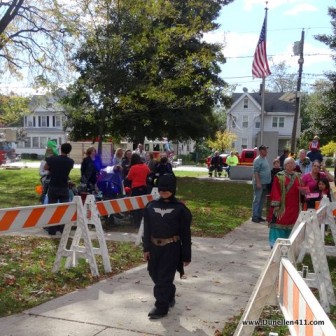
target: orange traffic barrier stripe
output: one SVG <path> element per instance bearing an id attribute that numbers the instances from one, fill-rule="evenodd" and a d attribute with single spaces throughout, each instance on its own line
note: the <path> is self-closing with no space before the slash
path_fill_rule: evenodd
<path id="1" fill-rule="evenodd" d="M 46 208 L 34 208 L 28 218 L 23 225 L 23 228 L 34 227 L 40 218 L 43 213 L 44 213 L 45 209 Z"/>
<path id="2" fill-rule="evenodd" d="M 48 223 L 49 224 L 55 224 L 60 223 L 62 218 L 69 206 L 67 205 L 61 205 L 56 208 L 54 213 L 50 219 Z"/>
<path id="3" fill-rule="evenodd" d="M 12 223 L 15 219 L 19 213 L 21 211 L 17 210 L 12 210 L 14 211 L 8 211 L 3 217 L 0 221 L 0 231 L 7 231 L 10 227 Z"/>
<path id="4" fill-rule="evenodd" d="M 99 215 L 104 216 L 115 213 L 118 213 L 126 211 L 130 211 L 139 209 L 143 209 L 147 204 L 149 202 L 153 200 L 153 195 L 149 194 L 147 195 L 130 197 L 128 198 L 115 199 L 106 201 L 101 201 L 96 203 Z"/>

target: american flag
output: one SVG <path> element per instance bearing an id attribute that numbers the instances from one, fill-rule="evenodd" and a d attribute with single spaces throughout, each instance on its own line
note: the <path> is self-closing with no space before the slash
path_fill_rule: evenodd
<path id="1" fill-rule="evenodd" d="M 258 43 L 256 48 L 252 65 L 252 72 L 253 78 L 264 78 L 271 74 L 268 64 L 266 52 L 266 15 L 265 17 L 260 35 Z"/>

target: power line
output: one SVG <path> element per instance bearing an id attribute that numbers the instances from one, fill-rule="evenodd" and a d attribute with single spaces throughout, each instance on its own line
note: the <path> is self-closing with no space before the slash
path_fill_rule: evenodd
<path id="1" fill-rule="evenodd" d="M 325 74 L 318 74 L 308 73 L 304 73 L 301 75 L 308 77 L 306 76 L 314 77 L 318 77 L 325 76 Z M 251 75 L 247 76 L 242 76 L 226 77 L 222 77 L 225 79 L 234 79 L 238 78 L 236 79 L 245 78 L 250 78 L 253 76 Z M 284 77 L 294 75 L 292 74 L 287 74 L 282 77 Z"/>
<path id="2" fill-rule="evenodd" d="M 324 29 L 331 29 L 332 27 L 330 26 L 328 27 L 300 27 L 286 28 L 268 29 L 267 32 L 284 31 L 294 31 L 299 30 L 301 31 L 302 29 L 305 30 Z M 235 33 L 242 34 L 256 33 L 257 32 L 259 33 L 259 31 L 245 31 L 240 32 L 238 31 L 234 31 Z M 225 31 L 228 33 L 232 32 L 229 30 L 230 31 Z"/>
<path id="3" fill-rule="evenodd" d="M 226 59 L 239 59 L 248 58 L 252 58 L 255 56 L 251 55 L 247 55 L 243 56 L 225 56 Z M 328 56 L 332 57 L 333 55 L 333 54 L 315 53 L 313 54 L 304 54 L 305 58 L 307 56 Z M 268 58 L 273 57 L 280 56 L 288 56 L 288 54 L 278 54 L 276 55 L 268 55 Z M 292 57 L 296 57 L 298 56 L 292 55 L 289 56 Z"/>

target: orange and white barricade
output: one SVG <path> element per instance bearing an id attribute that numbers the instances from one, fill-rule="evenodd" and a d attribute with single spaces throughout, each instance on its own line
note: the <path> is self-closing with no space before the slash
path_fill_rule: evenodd
<path id="1" fill-rule="evenodd" d="M 0 233 L 15 232 L 33 228 L 41 228 L 51 226 L 64 224 L 64 228 L 58 249 L 53 269 L 55 272 L 59 270 L 62 257 L 68 257 L 72 256 L 76 253 L 76 249 L 68 250 L 66 246 L 72 226 L 75 225 L 81 229 L 84 244 L 80 251 L 82 257 L 88 260 L 92 275 L 99 276 L 97 265 L 94 254 L 91 241 L 89 235 L 87 224 L 88 221 L 86 217 L 80 196 L 75 196 L 73 202 L 31 206 L 14 208 L 0 209 Z M 69 267 L 75 264 L 68 264 Z"/>
<path id="2" fill-rule="evenodd" d="M 315 324 L 315 320 L 311 318 L 311 312 L 306 309 L 309 314 L 310 322 L 309 326 L 313 325 L 314 328 L 300 329 L 299 334 L 296 330 L 296 325 L 290 330 L 292 335 L 309 336 L 336 335 L 336 331 L 329 320 L 325 312 L 330 311 L 330 305 L 335 305 L 336 302 L 328 264 L 324 246 L 324 240 L 321 233 L 320 227 L 321 221 L 327 219 L 330 223 L 330 216 L 325 216 L 325 213 L 330 213 L 327 205 L 323 203 L 323 207 L 317 211 L 311 210 L 301 212 L 289 238 L 290 239 L 278 239 L 270 254 L 269 258 L 260 276 L 233 336 L 251 336 L 257 323 L 246 323 L 246 321 L 258 321 L 265 305 L 279 305 L 289 310 L 284 312 L 285 319 L 299 319 L 296 311 L 292 318 L 288 312 L 293 312 L 291 306 L 300 307 L 304 299 L 299 297 L 298 293 L 304 293 L 304 298 L 309 295 L 308 303 L 311 310 L 316 321 L 321 318 L 327 322 L 324 322 L 326 333 L 320 328 L 315 328 Z M 290 264 L 295 271 L 295 281 L 298 291 L 286 290 L 286 296 L 280 297 L 284 292 L 281 288 L 284 284 L 283 267 L 283 263 Z M 296 263 L 298 259 L 302 260 L 302 255 L 308 252 L 310 254 L 314 270 L 314 273 L 304 272 L 300 272 L 295 269 Z M 308 287 L 318 288 L 320 303 L 316 299 L 312 302 L 310 298 L 313 294 Z M 296 281 L 298 276 L 301 281 Z M 288 301 L 291 305 L 286 305 Z M 309 294 L 305 294 L 308 290 Z M 310 333 L 313 329 L 314 333 Z"/>
<path id="3" fill-rule="evenodd" d="M 57 225 L 71 223 L 75 223 L 77 219 L 77 205 L 74 203 L 51 204 L 45 205 L 39 205 L 23 207 L 0 209 L 0 232 L 14 232 L 32 228 L 52 226 Z"/>
<path id="4" fill-rule="evenodd" d="M 336 336 L 336 330 L 329 318 L 320 305 L 316 298 L 300 275 L 289 260 L 285 258 L 282 258 L 280 264 L 280 271 L 278 293 L 280 307 L 291 335 L 296 336 Z"/>

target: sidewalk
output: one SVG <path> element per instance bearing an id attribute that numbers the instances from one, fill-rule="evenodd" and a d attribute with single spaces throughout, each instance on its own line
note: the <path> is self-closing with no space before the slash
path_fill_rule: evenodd
<path id="1" fill-rule="evenodd" d="M 149 320 L 147 315 L 154 302 L 152 292 L 153 285 L 148 275 L 145 265 L 135 268 L 87 288 L 68 294 L 16 315 L 0 318 L 1 336 L 71 336 L 75 335 L 88 336 L 109 336 L 168 335 L 192 336 L 214 335 L 216 329 L 221 330 L 227 320 L 241 311 L 245 306 L 270 252 L 267 239 L 268 229 L 266 225 L 248 221 L 223 238 L 193 238 L 193 261 L 185 270 L 188 279 L 180 280 L 177 272 L 176 279 L 177 294 L 176 304 L 165 318 L 158 320 Z M 106 239 L 121 240 L 135 240 L 136 234 L 111 233 Z"/>

